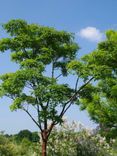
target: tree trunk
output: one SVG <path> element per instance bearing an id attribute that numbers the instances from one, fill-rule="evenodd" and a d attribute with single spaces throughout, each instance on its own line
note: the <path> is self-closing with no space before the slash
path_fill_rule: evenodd
<path id="1" fill-rule="evenodd" d="M 43 140 L 42 141 L 42 156 L 47 156 L 47 141 Z"/>
<path id="2" fill-rule="evenodd" d="M 47 131 L 47 124 L 45 124 L 45 128 L 46 129 L 42 130 L 41 134 L 42 140 L 42 156 L 47 156 L 47 145 L 49 136 L 54 126 L 54 124 L 53 122 Z"/>

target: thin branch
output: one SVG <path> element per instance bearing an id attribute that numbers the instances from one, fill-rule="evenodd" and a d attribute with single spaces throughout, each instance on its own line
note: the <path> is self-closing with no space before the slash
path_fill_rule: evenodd
<path id="1" fill-rule="evenodd" d="M 43 110 L 44 108 L 44 107 L 41 101 L 41 98 L 39 97 L 37 97 L 37 100 L 40 105 Z"/>
<path id="2" fill-rule="evenodd" d="M 44 117 L 44 130 L 47 130 L 47 117 Z"/>
<path id="3" fill-rule="evenodd" d="M 54 62 L 53 60 L 52 67 L 52 78 L 54 78 Z"/>
<path id="4" fill-rule="evenodd" d="M 79 75 L 76 81 L 75 88 L 75 93 L 77 90 L 79 80 Z"/>
<path id="5" fill-rule="evenodd" d="M 22 108 L 30 117 L 33 121 L 40 129 L 42 131 L 41 127 L 38 123 L 32 116 L 29 112 L 29 111 L 24 108 Z"/>
<path id="6" fill-rule="evenodd" d="M 39 106 L 37 103 L 37 108 L 38 118 L 38 122 L 40 126 L 41 130 L 42 130 L 41 122 L 40 117 L 40 113 L 39 115 L 40 111 Z"/>
<path id="7" fill-rule="evenodd" d="M 72 100 L 69 105 L 67 106 L 69 107 L 66 107 L 61 115 L 62 118 L 63 116 L 70 107 L 72 104 Z"/>
<path id="8" fill-rule="evenodd" d="M 63 75 L 61 74 L 59 75 L 54 79 L 57 79 L 61 76 Z"/>
<path id="9" fill-rule="evenodd" d="M 69 102 L 73 102 L 73 101 L 82 89 L 94 79 L 94 77 L 91 78 L 84 84 L 75 92 L 73 96 L 71 96 L 71 97 L 65 104 L 65 105 L 69 103 Z"/>
<path id="10" fill-rule="evenodd" d="M 49 97 L 47 103 L 45 107 L 47 109 L 49 105 L 50 99 Z"/>
<path id="11" fill-rule="evenodd" d="M 75 98 L 76 98 L 79 93 L 86 85 L 89 84 L 89 82 L 93 80 L 94 77 L 93 77 L 87 81 L 88 81 L 84 84 L 74 94 L 73 96 L 71 96 L 71 98 L 64 104 L 63 108 L 60 114 L 59 117 L 62 117 L 70 107 L 72 105 L 72 102 L 74 101 Z M 67 106 L 68 103 L 69 105 Z M 69 103 L 70 103 L 70 104 Z M 66 107 L 67 106 L 67 107 Z"/>
<path id="12" fill-rule="evenodd" d="M 32 87 L 28 86 L 28 84 L 25 86 L 29 89 L 34 89 Z"/>
<path id="13" fill-rule="evenodd" d="M 48 133 L 47 136 L 48 138 L 52 130 L 55 125 L 55 121 L 53 121 L 48 129 Z"/>
<path id="14" fill-rule="evenodd" d="M 37 99 L 37 103 L 40 104 L 42 110 L 45 111 L 47 110 L 47 105 L 49 104 L 49 100 L 46 106 L 43 105 L 40 98 L 39 97 L 35 98 Z M 47 118 L 45 116 L 44 121 L 44 129 L 47 129 Z M 39 106 L 37 104 L 38 112 L 38 117 L 39 119 L 39 114 L 40 110 L 39 111 Z M 42 127 L 41 124 L 41 122 L 38 123 L 40 123 L 40 127 Z M 40 121 L 41 120 L 39 120 L 39 121 Z"/>
<path id="15" fill-rule="evenodd" d="M 86 83 L 81 86 L 77 92 L 78 93 L 88 84 L 95 78 L 93 77 L 89 79 Z"/>

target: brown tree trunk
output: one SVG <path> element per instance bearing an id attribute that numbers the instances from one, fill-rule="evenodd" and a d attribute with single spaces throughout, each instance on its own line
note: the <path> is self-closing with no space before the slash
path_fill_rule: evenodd
<path id="1" fill-rule="evenodd" d="M 48 139 L 47 130 L 43 130 L 41 134 L 42 138 L 42 156 L 47 156 L 47 143 Z"/>
<path id="2" fill-rule="evenodd" d="M 42 156 L 47 156 L 47 141 L 43 140 L 42 141 Z"/>
<path id="3" fill-rule="evenodd" d="M 49 136 L 54 126 L 54 123 L 52 123 L 47 131 L 47 124 L 45 124 L 45 128 L 46 129 L 42 130 L 41 134 L 42 140 L 42 156 L 47 156 L 47 144 Z"/>

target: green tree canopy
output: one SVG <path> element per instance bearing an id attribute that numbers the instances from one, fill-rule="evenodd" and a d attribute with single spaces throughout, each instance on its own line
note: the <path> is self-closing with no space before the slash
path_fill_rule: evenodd
<path id="1" fill-rule="evenodd" d="M 78 90 L 70 86 L 67 82 L 63 84 L 63 79 L 68 76 L 68 64 L 76 58 L 78 49 L 79 49 L 78 45 L 74 41 L 73 34 L 63 31 L 58 31 L 53 28 L 46 27 L 35 24 L 29 24 L 25 21 L 21 20 L 12 20 L 7 23 L 3 25 L 3 27 L 9 35 L 8 38 L 4 38 L 0 40 L 0 51 L 4 53 L 7 49 L 11 51 L 11 60 L 15 62 L 19 65 L 19 69 L 13 73 L 7 73 L 0 76 L 0 78 L 2 81 L 0 88 L 1 92 L 1 96 L 6 96 L 12 99 L 12 103 L 10 107 L 12 111 L 15 110 L 20 109 L 26 112 L 31 118 L 38 127 L 40 129 L 43 142 L 43 149 L 42 153 L 46 153 L 44 148 L 46 148 L 47 141 L 53 127 L 57 124 L 62 122 L 62 118 L 65 113 L 69 107 L 73 104 L 77 94 L 78 94 Z M 32 113 L 32 107 L 34 110 Z M 75 83 L 77 84 L 77 80 Z"/>
<path id="2" fill-rule="evenodd" d="M 110 133 L 112 137 L 112 130 L 116 135 L 115 131 L 117 131 L 117 31 L 114 31 L 110 30 L 106 32 L 106 38 L 104 42 L 99 43 L 97 49 L 88 55 L 87 55 L 82 58 L 86 65 L 87 65 L 91 75 L 94 75 L 96 80 L 95 85 L 87 85 L 82 91 L 80 102 L 81 109 L 85 109 L 89 112 L 90 116 L 95 122 L 100 124 L 100 128 L 108 134 Z"/>
<path id="3" fill-rule="evenodd" d="M 63 120 L 62 117 L 70 107 L 72 104 L 76 104 L 80 105 L 82 109 L 87 109 L 92 119 L 99 123 L 107 124 L 108 119 L 106 114 L 110 112 L 110 103 L 116 99 L 116 80 L 117 74 L 115 58 L 117 58 L 116 43 L 116 32 L 112 31 L 107 31 L 107 39 L 99 44 L 97 49 L 91 53 L 79 59 L 77 57 L 79 46 L 74 42 L 74 38 L 73 34 L 63 31 L 58 31 L 54 28 L 46 27 L 35 24 L 29 24 L 25 21 L 21 20 L 12 20 L 7 23 L 3 25 L 3 27 L 9 35 L 8 37 L 0 40 L 0 51 L 5 53 L 7 49 L 11 51 L 11 60 L 18 64 L 19 68 L 16 72 L 10 73 L 5 74 L 0 76 L 1 82 L 0 88 L 0 92 L 1 96 L 6 96 L 12 99 L 12 103 L 10 107 L 12 111 L 15 110 L 20 109 L 26 112 L 37 126 L 41 132 L 42 142 L 42 155 L 46 156 L 46 147 L 49 136 L 53 128 L 57 124 L 61 124 Z M 70 86 L 71 76 L 72 75 L 74 79 L 73 82 L 74 86 Z M 109 81 L 112 83 L 109 86 Z M 110 87 L 111 91 L 108 89 Z M 106 87 L 106 90 L 103 88 Z"/>

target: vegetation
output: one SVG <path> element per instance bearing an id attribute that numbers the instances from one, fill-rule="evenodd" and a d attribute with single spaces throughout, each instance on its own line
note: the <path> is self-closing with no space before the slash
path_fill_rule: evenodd
<path id="1" fill-rule="evenodd" d="M 27 22 L 22 20 L 12 20 L 3 26 L 6 31 L 10 37 L 8 38 L 1 39 L 0 44 L 0 50 L 4 52 L 9 49 L 11 50 L 11 60 L 19 64 L 19 70 L 13 73 L 7 73 L 1 76 L 2 83 L 1 86 L 1 95 L 4 96 L 4 95 L 13 99 L 13 103 L 11 106 L 11 110 L 15 110 L 20 109 L 26 112 L 38 127 L 41 132 L 42 142 L 42 155 L 45 156 L 46 154 L 46 149 L 48 138 L 53 128 L 56 124 L 60 124 L 62 122 L 62 118 L 64 114 L 70 106 L 73 100 L 74 90 L 69 87 L 68 84 L 62 84 L 58 83 L 62 77 L 67 76 L 67 69 L 66 67 L 68 63 L 76 57 L 77 50 L 78 48 L 77 44 L 73 42 L 73 35 L 64 31 L 58 31 L 52 28 L 42 26 L 34 24 L 27 24 Z M 36 119 L 32 114 L 32 108 L 35 112 L 37 117 Z M 62 110 L 58 113 L 58 106 Z M 29 108 L 29 107 L 31 107 L 31 112 Z M 49 71 L 49 75 L 47 74 Z"/>
<path id="2" fill-rule="evenodd" d="M 107 143 L 105 138 L 100 136 L 99 134 L 94 134 L 92 130 L 87 129 L 80 123 L 73 122 L 72 124 L 68 123 L 68 121 L 64 121 L 64 122 L 61 127 L 54 128 L 54 129 L 51 136 L 50 137 L 48 144 L 47 152 L 48 156 L 96 156 L 116 156 L 117 152 L 116 145 L 116 141 L 111 139 L 111 143 Z M 22 137 L 19 132 L 17 135 L 13 135 L 6 138 L 5 135 L 1 134 L 0 137 L 1 142 L 0 143 L 0 154 L 3 156 L 17 156 L 15 155 L 22 156 L 37 156 L 37 155 L 41 156 L 42 153 L 41 148 L 41 142 L 39 142 L 39 148 L 38 146 L 38 142 L 36 142 L 30 141 L 26 134 L 25 136 L 22 140 Z M 15 137 L 19 135 L 20 142 L 17 142 L 17 137 Z M 26 130 L 23 130 L 23 131 L 25 135 Z M 28 133 L 29 135 L 29 131 L 27 131 Z M 30 134 L 32 133 L 33 134 L 31 131 Z"/>
<path id="3" fill-rule="evenodd" d="M 6 96 L 14 100 L 11 106 L 11 110 L 15 110 L 20 109 L 26 112 L 38 127 L 41 132 L 42 142 L 42 155 L 46 156 L 46 150 L 48 139 L 54 126 L 62 123 L 62 118 L 71 105 L 76 103 L 77 99 L 82 89 L 88 84 L 89 84 L 93 77 L 88 77 L 83 64 L 79 62 L 79 66 L 78 69 L 80 73 L 74 81 L 75 83 L 75 87 L 72 87 L 68 84 L 71 83 L 67 81 L 63 84 L 63 77 L 69 79 L 69 74 L 68 72 L 74 64 L 73 60 L 77 59 L 77 54 L 78 46 L 73 39 L 73 35 L 67 32 L 63 31 L 58 31 L 52 28 L 42 26 L 34 24 L 27 24 L 27 22 L 22 20 L 12 20 L 3 26 L 7 33 L 9 33 L 9 38 L 5 38 L 1 39 L 0 44 L 0 49 L 3 53 L 7 50 L 11 50 L 11 60 L 19 64 L 19 70 L 13 73 L 7 73 L 1 76 L 1 96 Z M 79 77 L 83 80 L 83 84 L 78 87 L 78 83 Z M 36 113 L 37 119 L 32 114 L 32 108 Z M 31 112 L 29 108 L 29 107 L 31 107 Z"/>
<path id="4" fill-rule="evenodd" d="M 101 132 L 108 140 L 117 136 L 117 60 L 117 32 L 111 30 L 106 32 L 106 40 L 98 44 L 98 46 L 96 50 L 89 54 L 84 57 L 83 58 L 89 68 L 93 67 L 92 71 L 96 76 L 97 81 L 95 86 L 93 85 L 88 85 L 86 89 L 85 87 L 83 91 L 82 89 L 82 96 L 79 103 L 81 107 L 81 109 L 86 109 L 90 115 L 91 119 L 97 123 L 99 123 Z"/>
<path id="5" fill-rule="evenodd" d="M 0 51 L 3 52 L 10 50 L 11 54 L 11 60 L 19 65 L 19 69 L 15 72 L 2 75 L 0 77 L 1 82 L 0 87 L 0 96 L 6 96 L 12 99 L 12 103 L 10 107 L 12 111 L 20 109 L 24 111 L 33 121 L 39 129 L 40 138 L 37 133 L 32 133 L 28 130 L 20 131 L 19 134 L 11 138 L 1 136 L 3 143 L 1 142 L 1 149 L 3 149 L 2 144 L 8 142 L 8 146 L 1 155 L 5 155 L 5 151 L 10 154 L 7 150 L 11 151 L 11 156 L 14 153 L 18 155 L 29 155 L 38 153 L 43 156 L 50 155 L 64 156 L 75 155 L 85 156 L 86 155 L 103 156 L 114 155 L 112 147 L 103 139 L 103 145 L 99 143 L 101 142 L 101 137 L 96 135 L 88 135 L 86 131 L 76 133 L 73 129 L 66 131 L 60 131 L 54 130 L 55 126 L 63 124 L 63 116 L 73 103 L 74 104 L 79 105 L 82 110 L 86 109 L 88 112 L 92 120 L 99 124 L 100 131 L 103 136 L 105 136 L 109 144 L 112 138 L 114 138 L 117 131 L 117 62 L 116 64 L 117 56 L 117 31 L 107 31 L 106 36 L 107 36 L 106 40 L 98 44 L 97 49 L 79 59 L 78 56 L 78 52 L 79 46 L 75 43 L 73 34 L 63 31 L 57 31 L 56 29 L 42 26 L 35 24 L 29 24 L 25 21 L 21 20 L 12 20 L 2 26 L 4 27 L 9 36 L 0 40 Z M 74 84 L 70 85 L 69 77 L 74 79 Z M 14 148 L 14 139 L 17 144 L 17 148 Z M 26 146 L 29 148 L 22 151 L 22 149 Z M 69 142 L 64 140 L 64 138 L 68 138 Z M 39 142 L 39 146 L 37 149 L 37 142 Z M 57 142 L 54 140 L 57 136 Z M 90 144 L 90 149 L 88 148 L 88 144 Z M 73 142 L 71 138 L 75 138 Z M 16 152 L 20 150 L 20 154 Z M 40 149 L 42 146 L 42 152 Z M 61 137 L 62 143 L 60 140 Z M 11 139 L 11 142 L 8 141 Z M 64 149 L 64 151 L 60 150 Z"/>

